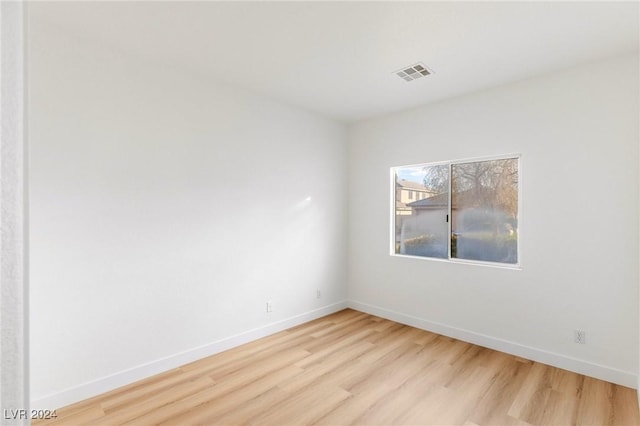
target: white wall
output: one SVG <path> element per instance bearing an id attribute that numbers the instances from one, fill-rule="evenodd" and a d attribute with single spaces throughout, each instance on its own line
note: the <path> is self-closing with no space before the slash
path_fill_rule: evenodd
<path id="1" fill-rule="evenodd" d="M 349 301 L 356 308 L 524 356 L 635 387 L 638 368 L 638 237 L 639 233 L 638 96 L 638 56 L 627 56 L 590 64 L 353 125 L 350 129 Z M 389 168 L 393 166 L 521 152 L 522 206 L 521 219 L 521 270 L 504 269 L 389 256 Z M 573 344 L 573 329 L 586 330 L 587 345 Z"/>
<path id="2" fill-rule="evenodd" d="M 78 400 L 153 373 L 344 307 L 346 295 L 346 134 L 343 126 L 312 114 L 95 44 L 67 37 L 40 23 L 30 22 L 29 57 L 31 163 L 32 397 L 34 404 L 48 409 Z M 266 314 L 265 301 L 273 301 L 274 312 Z M 322 290 L 322 299 L 316 299 L 316 289 Z"/>
<path id="3" fill-rule="evenodd" d="M 28 380 L 29 367 L 28 362 L 27 255 L 26 239 L 27 225 L 26 187 L 24 118 L 24 3 L 19 1 L 0 2 L 0 193 L 0 407 L 3 425 L 30 424 L 27 414 L 29 409 Z"/>

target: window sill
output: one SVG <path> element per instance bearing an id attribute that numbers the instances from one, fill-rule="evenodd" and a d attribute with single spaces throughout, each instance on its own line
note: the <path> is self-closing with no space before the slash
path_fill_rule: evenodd
<path id="1" fill-rule="evenodd" d="M 446 259 L 420 256 L 416 256 L 401 254 L 391 253 L 390 256 L 393 257 L 423 260 L 454 264 L 459 264 L 477 266 L 496 268 L 500 269 L 517 270 L 521 271 L 523 269 L 521 264 L 510 264 L 491 262 L 475 261 L 460 259 Z"/>

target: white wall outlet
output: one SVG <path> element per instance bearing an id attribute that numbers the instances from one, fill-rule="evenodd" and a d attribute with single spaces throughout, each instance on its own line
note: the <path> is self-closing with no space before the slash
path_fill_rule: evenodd
<path id="1" fill-rule="evenodd" d="M 316 298 L 319 299 L 321 298 L 321 290 L 319 289 L 317 289 L 316 294 Z"/>
<path id="2" fill-rule="evenodd" d="M 271 301 L 267 301 L 266 304 L 266 312 L 273 312 L 273 305 Z"/>
<path id="3" fill-rule="evenodd" d="M 580 344 L 586 344 L 586 332 L 583 330 L 576 330 L 578 329 L 574 330 L 574 342 Z"/>

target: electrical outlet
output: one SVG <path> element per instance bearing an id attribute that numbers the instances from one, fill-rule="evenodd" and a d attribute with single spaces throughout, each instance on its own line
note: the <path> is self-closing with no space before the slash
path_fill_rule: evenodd
<path id="1" fill-rule="evenodd" d="M 267 301 L 266 304 L 266 312 L 272 312 L 273 310 L 273 306 L 271 301 Z"/>
<path id="2" fill-rule="evenodd" d="M 320 299 L 321 297 L 321 290 L 319 289 L 317 289 L 316 296 L 317 299 Z"/>
<path id="3" fill-rule="evenodd" d="M 586 344 L 586 332 L 583 330 L 574 330 L 574 342 L 580 344 Z"/>

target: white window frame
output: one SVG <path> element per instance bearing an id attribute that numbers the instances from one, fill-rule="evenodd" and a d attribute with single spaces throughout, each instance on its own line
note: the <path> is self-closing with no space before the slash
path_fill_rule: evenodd
<path id="1" fill-rule="evenodd" d="M 520 153 L 512 154 L 478 157 L 455 160 L 424 163 L 420 163 L 390 167 L 390 230 L 390 255 L 394 257 L 427 260 L 431 261 L 486 266 L 507 269 L 511 269 L 522 270 L 522 247 L 521 243 L 522 237 L 522 180 L 523 175 L 522 170 L 522 157 Z M 516 159 L 518 164 L 518 212 L 517 216 L 518 232 L 516 244 L 517 248 L 517 264 L 505 263 L 453 258 L 451 256 L 452 210 L 451 201 L 451 170 L 453 165 L 496 160 L 506 160 L 508 159 Z M 401 169 L 408 168 L 432 166 L 440 166 L 447 165 L 449 170 L 449 190 L 447 231 L 448 233 L 447 244 L 448 258 L 443 258 L 409 255 L 396 253 L 395 241 L 396 237 L 395 223 L 396 221 L 396 170 Z"/>

